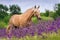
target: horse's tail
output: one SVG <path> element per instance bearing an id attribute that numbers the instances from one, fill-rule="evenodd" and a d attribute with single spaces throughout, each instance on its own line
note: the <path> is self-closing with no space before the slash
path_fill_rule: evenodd
<path id="1" fill-rule="evenodd" d="M 6 33 L 10 33 L 11 32 L 12 26 L 10 25 L 8 25 L 6 29 Z"/>

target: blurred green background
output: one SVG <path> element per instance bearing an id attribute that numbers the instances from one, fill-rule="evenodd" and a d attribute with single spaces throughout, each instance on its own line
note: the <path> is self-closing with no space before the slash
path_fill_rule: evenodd
<path id="1" fill-rule="evenodd" d="M 22 14 L 21 9 L 18 5 L 11 5 L 10 4 L 9 9 L 6 5 L 0 4 L 0 28 L 2 28 L 7 27 L 8 23 L 9 20 L 12 15 L 17 14 Z M 55 11 L 50 11 L 47 9 L 46 8 L 45 12 L 40 13 L 40 15 L 43 21 L 44 20 L 56 20 L 56 18 L 60 16 L 60 3 L 56 4 L 55 3 L 54 10 Z M 34 23 L 37 23 L 38 21 L 36 17 L 33 17 L 32 20 Z M 9 11 L 11 12 L 8 12 Z"/>

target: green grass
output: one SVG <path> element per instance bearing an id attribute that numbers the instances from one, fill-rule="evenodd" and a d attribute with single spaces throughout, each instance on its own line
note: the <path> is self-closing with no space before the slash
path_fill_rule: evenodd
<path id="1" fill-rule="evenodd" d="M 0 28 L 5 28 L 7 25 L 5 22 L 1 21 L 0 22 Z"/>
<path id="2" fill-rule="evenodd" d="M 32 36 L 27 36 L 23 38 L 19 38 L 19 39 L 15 37 L 12 37 L 12 40 L 60 40 L 60 34 L 58 33 L 59 34 L 53 33 L 51 34 L 46 34 L 48 35 L 45 34 L 46 37 L 47 35 L 47 37 L 43 39 L 41 36 L 36 36 L 38 35 Z M 7 40 L 7 38 L 0 38 L 2 40 Z"/>
<path id="3" fill-rule="evenodd" d="M 37 23 L 38 21 L 36 17 L 33 17 L 32 20 L 34 23 Z"/>
<path id="4" fill-rule="evenodd" d="M 46 21 L 49 20 L 55 20 L 53 18 L 49 17 L 41 16 L 41 19 Z M 38 21 L 36 17 L 33 17 L 32 20 L 34 23 L 38 23 Z"/>
<path id="5" fill-rule="evenodd" d="M 53 18 L 52 17 L 48 17 L 42 16 L 42 18 L 41 16 L 42 20 L 53 20 Z"/>

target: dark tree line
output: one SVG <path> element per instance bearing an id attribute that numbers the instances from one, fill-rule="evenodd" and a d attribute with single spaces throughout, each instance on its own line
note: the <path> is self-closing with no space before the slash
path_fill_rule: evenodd
<path id="1" fill-rule="evenodd" d="M 7 16 L 9 15 L 8 11 L 9 13 L 10 11 L 10 15 L 17 14 L 21 14 L 21 8 L 17 5 L 10 5 L 8 8 L 6 5 L 0 4 L 0 19 L 2 19 Z"/>
<path id="2" fill-rule="evenodd" d="M 11 14 L 21 14 L 21 8 L 17 5 L 10 5 L 10 9 L 9 7 Z"/>
<path id="3" fill-rule="evenodd" d="M 8 15 L 7 13 L 8 9 L 9 8 L 5 5 L 0 4 L 0 18 L 3 18 Z"/>

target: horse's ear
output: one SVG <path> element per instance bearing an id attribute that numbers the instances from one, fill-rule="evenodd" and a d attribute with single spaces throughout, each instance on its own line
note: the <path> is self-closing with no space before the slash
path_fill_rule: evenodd
<path id="1" fill-rule="evenodd" d="M 36 5 L 33 7 L 36 8 Z"/>
<path id="2" fill-rule="evenodd" d="M 41 6 L 38 6 L 38 10 L 40 7 Z"/>

